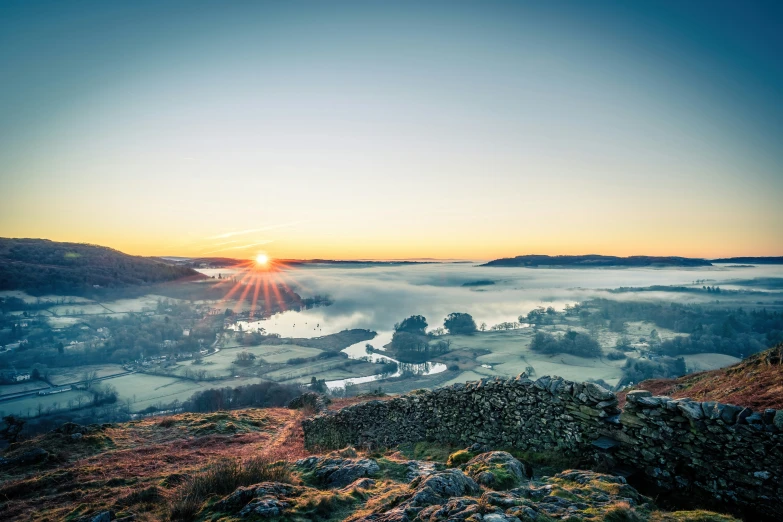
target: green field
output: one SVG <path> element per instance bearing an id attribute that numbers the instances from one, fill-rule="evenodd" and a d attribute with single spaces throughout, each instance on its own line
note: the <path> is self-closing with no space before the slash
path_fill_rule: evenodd
<path id="1" fill-rule="evenodd" d="M 472 378 L 474 374 L 489 376 L 497 375 L 505 377 L 512 377 L 526 371 L 527 366 L 532 366 L 535 370 L 534 378 L 545 375 L 557 375 L 570 380 L 581 381 L 589 379 L 602 379 L 615 385 L 621 377 L 621 368 L 625 361 L 610 361 L 604 358 L 586 358 L 563 354 L 541 354 L 531 351 L 529 347 L 533 334 L 532 328 L 496 332 L 484 332 L 469 336 L 448 336 L 452 343 L 451 353 L 446 355 L 445 360 L 450 355 L 464 355 L 470 358 L 476 353 L 476 366 L 465 372 L 467 378 Z M 563 329 L 556 327 L 549 327 L 544 331 L 553 331 Z M 481 364 L 488 364 L 492 368 L 482 368 Z M 460 382 L 461 375 L 453 381 Z"/>
<path id="2" fill-rule="evenodd" d="M 75 367 L 59 368 L 49 369 L 49 379 L 53 385 L 60 386 L 84 380 L 86 374 L 94 372 L 98 378 L 116 374 L 125 373 L 126 371 L 122 366 L 115 364 L 107 364 L 103 365 L 91 365 Z"/>
<path id="3" fill-rule="evenodd" d="M 36 395 L 9 401 L 0 402 L 0 411 L 5 415 L 12 414 L 26 416 L 33 416 L 37 413 L 39 404 L 42 406 L 42 411 L 45 412 L 50 408 L 63 410 L 70 409 L 69 401 L 72 401 L 72 405 L 76 405 L 78 397 L 81 395 L 86 397 L 86 392 L 80 391 L 70 391 L 55 394 L 42 396 Z M 90 400 L 85 398 L 84 403 Z"/>

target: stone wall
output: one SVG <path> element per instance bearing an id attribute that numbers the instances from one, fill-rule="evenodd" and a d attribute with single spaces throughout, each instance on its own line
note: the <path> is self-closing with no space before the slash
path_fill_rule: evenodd
<path id="1" fill-rule="evenodd" d="M 769 515 L 770 519 L 783 520 L 783 416 L 783 410 L 757 413 L 736 406 L 652 396 L 644 391 L 630 392 L 624 411 L 619 412 L 614 394 L 592 383 L 575 383 L 558 378 L 542 377 L 534 382 L 521 376 L 514 379 L 485 380 L 428 391 L 416 392 L 385 401 L 372 401 L 325 413 L 303 422 L 306 445 L 311 448 L 339 448 L 347 445 L 366 446 L 388 446 L 425 440 L 461 445 L 480 443 L 496 448 L 516 448 L 526 451 L 592 456 L 604 463 L 638 473 L 659 489 L 686 495 L 698 495 L 741 509 Z"/>
<path id="2" fill-rule="evenodd" d="M 648 391 L 634 391 L 627 394 L 627 402 L 617 424 L 609 424 L 601 433 L 617 440 L 620 444 L 611 458 L 619 465 L 644 473 L 648 481 L 661 490 L 679 494 L 696 495 L 726 504 L 769 514 L 773 520 L 783 520 L 783 411 L 767 410 L 763 413 L 753 412 L 747 408 L 713 402 L 698 402 L 687 399 L 672 399 L 668 397 L 654 397 Z"/>
<path id="3" fill-rule="evenodd" d="M 573 454 L 582 453 L 599 434 L 604 419 L 618 413 L 616 396 L 592 383 L 579 384 L 556 378 L 543 377 L 535 382 L 524 378 L 505 380 L 485 380 L 410 394 L 389 400 L 363 403 L 325 414 L 304 422 L 305 442 L 308 447 L 337 448 L 347 445 L 389 446 L 425 440 L 456 444 L 480 443 L 496 447 L 512 447 L 534 451 L 558 450 Z"/>

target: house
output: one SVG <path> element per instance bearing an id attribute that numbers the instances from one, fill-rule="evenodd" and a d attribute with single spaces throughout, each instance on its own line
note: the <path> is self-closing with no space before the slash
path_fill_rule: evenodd
<path id="1" fill-rule="evenodd" d="M 31 374 L 27 373 L 23 374 L 17 374 L 15 377 L 16 382 L 18 382 L 27 381 L 31 379 Z"/>

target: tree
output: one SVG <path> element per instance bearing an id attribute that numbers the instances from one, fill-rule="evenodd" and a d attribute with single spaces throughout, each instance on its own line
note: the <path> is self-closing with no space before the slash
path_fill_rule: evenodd
<path id="1" fill-rule="evenodd" d="M 5 425 L 0 431 L 0 438 L 10 443 L 16 442 L 26 422 L 26 421 L 13 415 L 10 415 L 2 418 Z"/>
<path id="2" fill-rule="evenodd" d="M 444 323 L 445 328 L 448 329 L 450 334 L 458 334 L 469 335 L 475 333 L 477 330 L 476 324 L 471 315 L 466 313 L 455 313 L 450 314 L 445 318 Z"/>
<path id="3" fill-rule="evenodd" d="M 252 365 L 256 357 L 254 354 L 246 351 L 242 351 L 237 354 L 233 364 L 241 366 L 248 366 Z"/>
<path id="4" fill-rule="evenodd" d="M 486 322 L 482 322 L 479 328 L 482 332 L 486 331 L 487 326 Z"/>
<path id="5" fill-rule="evenodd" d="M 402 323 L 396 324 L 394 328 L 396 332 L 406 332 L 416 334 L 424 335 L 428 325 L 426 319 L 420 315 L 415 315 L 403 320 Z"/>

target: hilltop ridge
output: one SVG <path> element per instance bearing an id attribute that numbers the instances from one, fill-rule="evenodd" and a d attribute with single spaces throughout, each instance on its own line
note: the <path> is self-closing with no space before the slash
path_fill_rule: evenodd
<path id="1" fill-rule="evenodd" d="M 675 379 L 653 379 L 642 381 L 631 389 L 645 389 L 656 395 L 665 395 L 674 398 L 691 398 L 701 401 L 713 401 L 734 404 L 756 410 L 774 409 L 778 410 L 783 409 L 783 342 L 774 347 L 750 356 L 736 364 L 725 368 L 690 374 Z M 622 405 L 629 390 L 617 393 Z"/>
<path id="2" fill-rule="evenodd" d="M 148 258 L 129 255 L 107 247 L 80 243 L 57 242 L 44 239 L 18 238 L 0 238 L 0 290 L 22 290 L 32 295 L 55 294 L 81 294 L 97 287 L 110 288 L 133 286 L 167 282 L 185 278 L 199 278 L 204 277 L 191 268 L 179 266 Z"/>
<path id="3" fill-rule="evenodd" d="M 511 258 L 503 258 L 490 261 L 480 266 L 491 267 L 527 267 L 531 268 L 542 267 L 573 268 L 631 267 L 695 267 L 712 266 L 710 262 L 704 259 L 672 256 L 635 256 L 625 257 L 598 255 L 594 254 L 586 255 L 561 255 L 555 256 L 535 254 L 531 255 L 522 255 Z"/>

